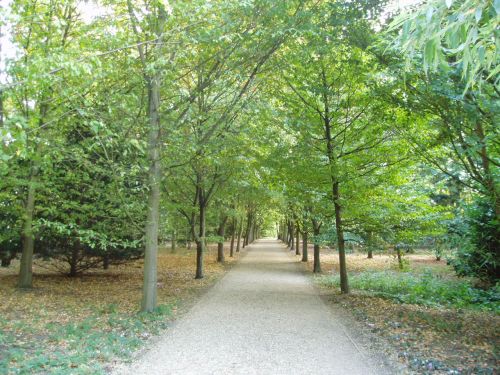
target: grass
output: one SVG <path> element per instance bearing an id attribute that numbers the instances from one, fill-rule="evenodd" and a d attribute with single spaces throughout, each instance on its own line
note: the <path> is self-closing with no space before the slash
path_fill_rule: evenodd
<path id="1" fill-rule="evenodd" d="M 151 314 L 138 313 L 142 287 L 142 275 L 143 261 L 138 261 L 112 267 L 108 270 L 94 270 L 75 278 L 70 278 L 46 270 L 46 264 L 35 266 L 34 289 L 26 291 L 16 289 L 18 263 L 14 262 L 10 268 L 0 269 L 0 366 L 0 374 L 103 374 L 108 372 L 114 362 L 126 360 L 150 338 L 165 329 L 172 320 L 227 270 L 226 266 L 235 260 L 228 257 L 226 265 L 216 263 L 216 250 L 210 248 L 205 257 L 205 279 L 194 281 L 195 257 L 194 251 L 179 248 L 174 255 L 165 249 L 160 252 L 158 260 L 158 309 Z"/>
<path id="2" fill-rule="evenodd" d="M 172 311 L 172 306 L 162 305 L 152 314 L 128 314 L 112 312 L 108 313 L 104 312 L 92 315 L 79 322 L 63 324 L 47 323 L 43 331 L 34 330 L 29 323 L 16 324 L 13 328 L 7 321 L 0 322 L 0 329 L 3 333 L 0 337 L 0 345 L 4 346 L 0 360 L 0 374 L 22 374 L 44 372 L 55 374 L 105 374 L 104 364 L 113 360 L 129 358 L 132 352 L 142 346 L 144 339 L 159 332 L 167 326 L 166 318 L 171 317 Z M 36 340 L 26 341 L 29 337 Z M 45 348 L 52 348 L 49 352 Z"/>
<path id="3" fill-rule="evenodd" d="M 429 269 L 420 274 L 405 272 L 390 271 L 366 272 L 350 275 L 350 288 L 370 292 L 374 295 L 395 300 L 399 302 L 439 307 L 470 308 L 500 313 L 500 284 L 489 290 L 474 288 L 469 280 L 449 279 L 434 275 Z M 318 282 L 328 287 L 340 287 L 340 278 L 336 276 L 322 276 Z"/>
<path id="4" fill-rule="evenodd" d="M 495 374 L 498 366 L 498 350 L 500 346 L 500 292 L 499 287 L 486 291 L 474 287 L 474 280 L 456 277 L 452 268 L 443 261 L 436 261 L 432 253 L 406 254 L 410 272 L 397 272 L 397 260 L 389 254 L 376 254 L 373 259 L 367 259 L 365 254 L 354 253 L 346 255 L 352 294 L 345 295 L 339 294 L 338 253 L 323 249 L 321 254 L 323 274 L 314 278 L 331 303 L 342 306 L 345 313 L 354 316 L 362 329 L 381 338 L 390 351 L 395 353 L 414 373 L 481 374 Z M 307 265 L 312 271 L 312 261 Z"/>

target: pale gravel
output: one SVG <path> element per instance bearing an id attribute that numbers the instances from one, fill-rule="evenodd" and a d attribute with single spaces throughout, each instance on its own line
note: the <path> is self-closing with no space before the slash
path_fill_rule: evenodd
<path id="1" fill-rule="evenodd" d="M 249 247 L 247 254 L 168 331 L 154 345 L 132 364 L 115 372 L 121 374 L 146 375 L 189 374 L 260 374 L 286 375 L 301 374 L 344 374 L 348 375 L 385 374 L 394 372 L 383 364 L 382 358 L 375 358 L 360 346 L 342 323 L 338 313 L 326 306 L 300 265 L 278 241 L 266 239 L 258 241 Z"/>

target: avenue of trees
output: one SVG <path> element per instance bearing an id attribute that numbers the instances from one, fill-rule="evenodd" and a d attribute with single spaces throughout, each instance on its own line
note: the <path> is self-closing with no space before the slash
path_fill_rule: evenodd
<path id="1" fill-rule="evenodd" d="M 498 282 L 500 252 L 499 127 L 500 120 L 499 43 L 500 3 L 495 0 L 434 0 L 408 8 L 403 14 L 390 14 L 387 0 L 340 1 L 314 0 L 198 0 L 190 1 L 146 0 L 11 0 L 0 11 L 0 41 L 17 52 L 0 66 L 0 140 L 0 257 L 3 267 L 20 258 L 19 288 L 33 287 L 33 262 L 51 260 L 51 265 L 72 276 L 94 267 L 102 267 L 144 257 L 143 311 L 152 311 L 156 305 L 158 246 L 168 241 L 174 252 L 178 245 L 196 249 L 195 278 L 204 278 L 203 258 L 208 242 L 218 242 L 218 261 L 222 262 L 263 234 L 277 236 L 306 261 L 313 256 L 315 272 L 321 272 L 320 246 L 328 244 L 338 250 L 342 293 L 350 293 L 346 252 L 355 245 L 371 258 L 374 252 L 391 249 L 402 263 L 403 252 L 415 247 L 433 248 L 438 259 L 446 256 L 460 275 L 475 276 L 489 287 Z M 313 253 L 308 255 L 308 243 L 315 245 Z M 224 239 L 231 244 L 227 254 Z"/>

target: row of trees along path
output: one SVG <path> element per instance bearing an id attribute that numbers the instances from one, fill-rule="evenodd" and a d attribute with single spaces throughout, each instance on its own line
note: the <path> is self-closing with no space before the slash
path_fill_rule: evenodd
<path id="1" fill-rule="evenodd" d="M 1 55 L 0 116 L 0 255 L 3 267 L 20 257 L 19 288 L 33 287 L 33 258 L 56 260 L 52 263 L 72 277 L 92 267 L 102 267 L 144 257 L 143 312 L 156 309 L 158 244 L 196 243 L 196 279 L 204 278 L 203 260 L 208 242 L 218 242 L 218 261 L 224 262 L 224 239 L 231 239 L 230 255 L 264 233 L 275 233 L 298 251 L 299 237 L 303 238 L 303 260 L 308 260 L 308 241 L 314 244 L 314 272 L 321 272 L 320 246 L 327 244 L 338 250 L 341 293 L 349 293 L 346 247 L 360 243 L 370 257 L 376 249 L 395 248 L 401 261 L 401 250 L 424 243 L 455 250 L 454 266 L 459 274 L 477 277 L 492 286 L 498 278 L 499 201 L 498 164 L 498 62 L 494 40 L 500 10 L 496 1 L 431 1 L 404 14 L 387 6 L 386 1 L 348 2 L 297 0 L 282 2 L 267 0 L 255 2 L 229 0 L 180 2 L 127 0 L 85 3 L 75 0 L 54 1 L 16 0 L 0 12 L 0 28 L 15 53 L 7 59 Z"/>

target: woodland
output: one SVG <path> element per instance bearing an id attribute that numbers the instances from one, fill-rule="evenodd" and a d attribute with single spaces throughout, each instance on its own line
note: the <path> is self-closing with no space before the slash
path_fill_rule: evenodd
<path id="1" fill-rule="evenodd" d="M 500 0 L 434 0 L 407 3 L 384 0 L 94 0 L 0 0 L 0 296 L 0 373 L 20 373 L 50 368 L 102 370 L 100 363 L 138 347 L 141 340 L 159 330 L 177 308 L 174 300 L 191 298 L 221 275 L 254 240 L 263 237 L 279 238 L 315 276 L 314 281 L 362 319 L 371 318 L 379 331 L 392 332 L 386 316 L 402 316 L 426 330 L 442 332 L 431 354 L 442 359 L 432 362 L 406 354 L 401 359 L 423 373 L 441 365 L 460 373 L 494 373 L 500 325 L 500 134 Z M 101 313 L 109 318 L 90 346 L 69 359 L 36 352 L 31 341 L 41 334 L 49 347 L 71 336 L 88 338 Z M 466 355 L 477 353 L 478 359 L 450 359 L 450 354 L 437 354 L 448 342 L 456 342 Z M 416 346 L 429 338 L 419 337 L 401 352 L 421 353 Z M 109 353 L 93 362 L 97 348 L 109 348 Z M 64 289 L 65 302 L 51 298 Z M 22 357 L 27 351 L 33 354 L 31 362 Z M 64 322 L 55 316 L 66 310 Z M 84 293 L 77 302 L 70 294 Z M 127 286 L 133 280 L 140 289 Z"/>

